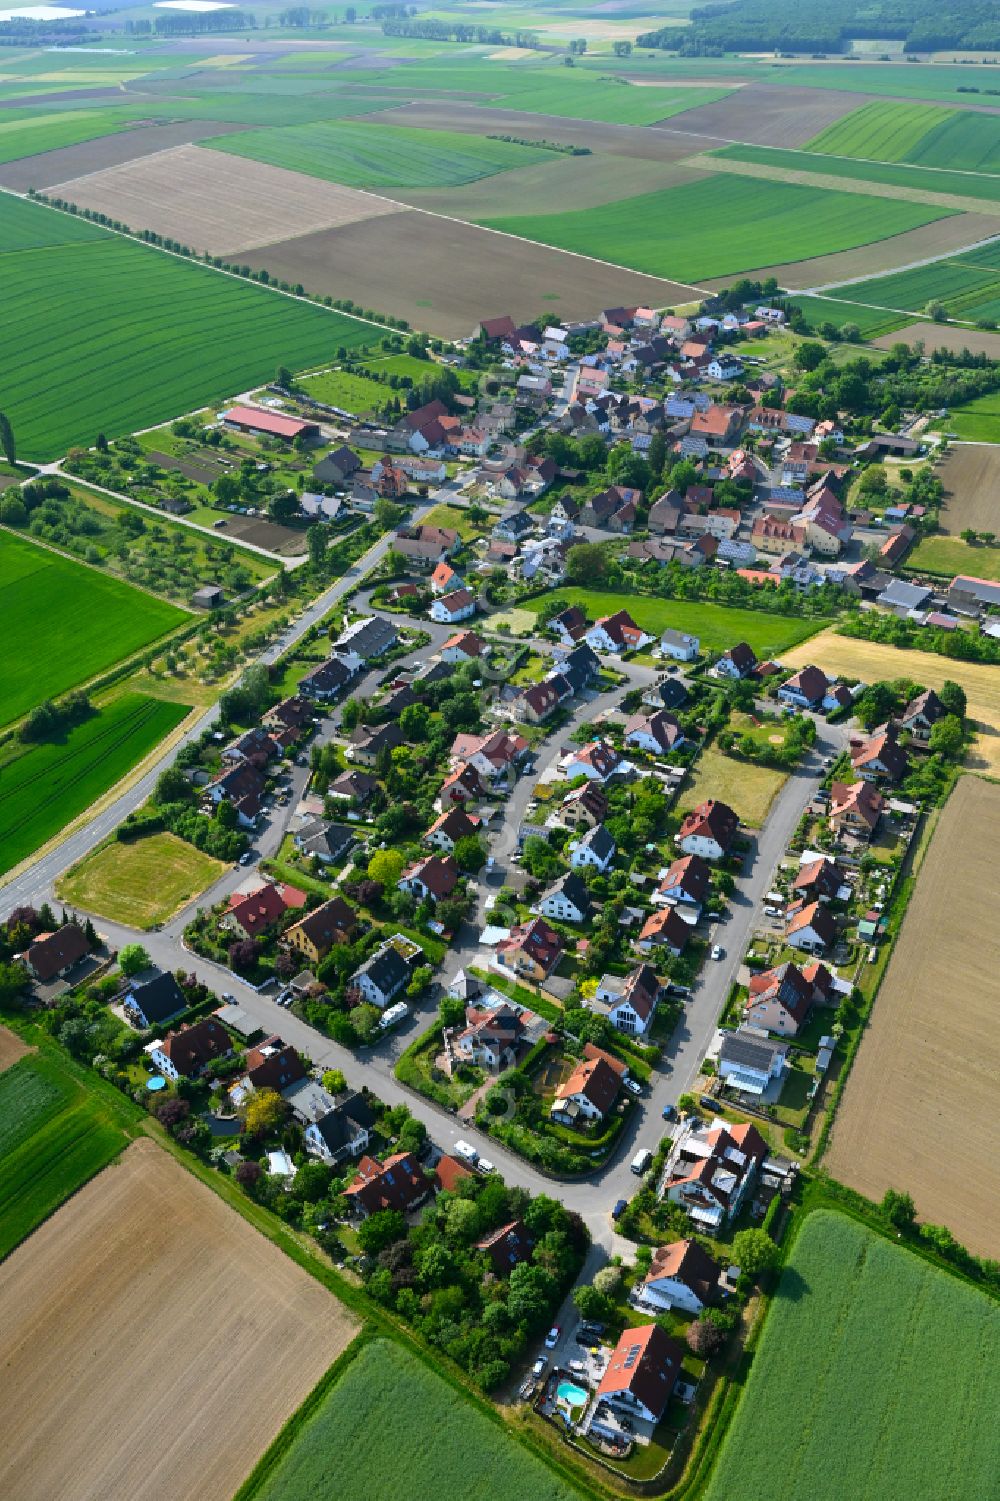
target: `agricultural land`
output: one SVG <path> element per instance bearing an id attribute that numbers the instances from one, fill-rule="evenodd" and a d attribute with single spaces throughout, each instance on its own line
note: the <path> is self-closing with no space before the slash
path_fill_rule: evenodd
<path id="1" fill-rule="evenodd" d="M 92 1181 L 9 1260 L 0 1294 L 3 1360 L 9 1379 L 8 1424 L 0 1475 L 5 1493 L 36 1501 L 71 1492 L 79 1501 L 200 1496 L 206 1501 L 228 1501 L 247 1472 L 354 1333 L 354 1321 L 327 1291 L 150 1140 L 134 1143 L 120 1162 Z M 106 1414 L 128 1411 L 128 1422 L 108 1425 Z"/>
<path id="2" fill-rule="evenodd" d="M 819 1209 L 808 1216 L 791 1249 L 739 1404 L 705 1494 L 707 1501 L 751 1501 L 772 1492 L 788 1501 L 823 1501 L 851 1493 L 862 1501 L 904 1501 L 917 1494 L 951 1498 L 988 1495 L 1000 1453 L 992 1413 L 999 1399 L 1000 1310 L 987 1298 L 843 1215 Z M 935 1356 L 946 1345 L 948 1360 Z"/>
<path id="3" fill-rule="evenodd" d="M 1000 934 L 992 920 L 993 860 L 1000 824 L 1000 789 L 992 783 L 968 775 L 959 781 L 939 820 L 837 1116 L 825 1166 L 838 1178 L 876 1200 L 891 1186 L 911 1192 L 921 1218 L 947 1225 L 957 1239 L 982 1255 L 993 1255 L 997 1244 L 1000 1183 L 997 1161 L 1000 1145 L 989 1105 L 1000 1060 L 996 1023 L 996 976 L 1000 967 Z M 966 1116 L 977 1125 L 973 1131 L 955 1130 L 953 1123 Z M 941 1152 L 942 1132 L 951 1138 L 948 1153 Z"/>
<path id="4" fill-rule="evenodd" d="M 326 1394 L 272 1468 L 244 1493 L 248 1501 L 308 1501 L 349 1491 L 354 1501 L 379 1501 L 398 1484 L 400 1457 L 405 1455 L 407 1482 L 418 1494 L 439 1496 L 442 1501 L 482 1501 L 495 1486 L 499 1473 L 511 1496 L 531 1495 L 541 1501 L 577 1501 L 577 1492 L 554 1478 L 540 1461 L 513 1443 L 503 1428 L 472 1408 L 441 1376 L 398 1346 L 380 1339 L 364 1346 Z"/>

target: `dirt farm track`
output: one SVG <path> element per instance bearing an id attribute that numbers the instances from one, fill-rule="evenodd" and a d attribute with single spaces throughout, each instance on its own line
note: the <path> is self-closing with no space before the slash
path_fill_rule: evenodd
<path id="1" fill-rule="evenodd" d="M 1000 836 L 1000 787 L 973 776 L 962 777 L 941 814 L 840 1106 L 824 1165 L 836 1178 L 877 1201 L 889 1186 L 912 1193 L 920 1219 L 946 1225 L 972 1252 L 992 1258 L 1000 1256 L 1000 1121 L 996 1108 L 996 1081 L 1000 1073 L 1000 931 L 995 912 L 997 840 Z"/>
<path id="2" fill-rule="evenodd" d="M 151 1140 L 134 1144 L 36 1231 L 6 1262 L 0 1286 L 0 1362 L 4 1391 L 4 1435 L 0 1453 L 0 1494 L 11 1501 L 229 1501 L 253 1465 L 355 1332 L 353 1320 L 330 1294 Z"/>

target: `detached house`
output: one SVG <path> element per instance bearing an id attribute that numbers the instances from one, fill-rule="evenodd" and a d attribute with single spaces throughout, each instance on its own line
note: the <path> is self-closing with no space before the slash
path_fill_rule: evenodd
<path id="1" fill-rule="evenodd" d="M 438 596 L 445 595 L 456 589 L 464 587 L 464 582 L 462 578 L 447 560 L 443 560 L 436 565 L 432 573 L 430 581 L 432 595 Z"/>
<path id="2" fill-rule="evenodd" d="M 808 974 L 793 963 L 787 962 L 751 978 L 744 1019 L 749 1026 L 794 1037 L 805 1021 L 814 1003 L 826 1001 L 830 993 L 831 973 L 821 964 L 811 968 Z"/>
<path id="3" fill-rule="evenodd" d="M 910 701 L 903 712 L 899 722 L 902 730 L 909 732 L 914 741 L 926 743 L 935 724 L 947 714 L 947 709 L 933 689 L 926 689 Z"/>
<path id="4" fill-rule="evenodd" d="M 784 702 L 802 709 L 816 709 L 821 705 L 829 690 L 829 680 L 819 667 L 809 665 L 797 672 L 778 689 L 777 696 Z"/>
<path id="5" fill-rule="evenodd" d="M 404 737 L 397 723 L 391 721 L 385 724 L 373 727 L 358 724 L 351 733 L 345 752 L 347 759 L 368 766 L 375 766 L 381 753 L 386 750 L 390 752 L 404 744 Z"/>
<path id="6" fill-rule="evenodd" d="M 495 1230 L 483 1239 L 475 1243 L 475 1248 L 484 1254 L 491 1264 L 494 1275 L 500 1277 L 508 1275 L 515 1266 L 529 1259 L 534 1244 L 522 1220 L 515 1220 Z"/>
<path id="7" fill-rule="evenodd" d="M 637 946 L 641 953 L 650 953 L 661 947 L 666 949 L 676 957 L 682 953 L 690 936 L 690 925 L 682 918 L 674 907 L 667 906 L 658 910 L 646 918 L 637 938 Z"/>
<path id="8" fill-rule="evenodd" d="M 67 923 L 54 932 L 41 934 L 29 945 L 23 957 L 30 976 L 42 983 L 49 983 L 69 973 L 90 951 L 90 944 L 83 930 L 76 923 Z"/>
<path id="9" fill-rule="evenodd" d="M 187 1009 L 187 1001 L 174 975 L 169 972 L 147 971 L 141 976 L 137 976 L 129 980 L 122 1004 L 125 1017 L 129 1024 L 140 1030 L 169 1023 Z"/>
<path id="10" fill-rule="evenodd" d="M 836 897 L 846 881 L 846 874 L 835 861 L 827 857 L 821 857 L 802 865 L 793 885 L 794 890 L 803 900 L 830 900 Z"/>
<path id="11" fill-rule="evenodd" d="M 696 1226 L 711 1233 L 736 1216 L 767 1155 L 766 1143 L 753 1124 L 734 1126 L 707 1124 L 679 1133 L 667 1161 L 661 1188 L 662 1197 L 685 1210 Z"/>
<path id="12" fill-rule="evenodd" d="M 485 642 L 474 631 L 464 631 L 451 636 L 443 645 L 438 655 L 441 661 L 450 664 L 462 664 L 478 660 L 485 652 Z"/>
<path id="13" fill-rule="evenodd" d="M 585 776 L 589 781 L 603 783 L 627 767 L 628 763 L 623 762 L 614 747 L 604 740 L 595 740 L 568 755 L 562 766 L 567 779 L 572 780 L 581 775 Z"/>
<path id="14" fill-rule="evenodd" d="M 368 1156 L 361 1157 L 356 1177 L 344 1190 L 351 1214 L 363 1218 L 386 1209 L 407 1213 L 416 1208 L 432 1191 L 431 1181 L 426 1178 L 417 1160 L 410 1152 L 392 1154 L 383 1164 Z"/>
<path id="15" fill-rule="evenodd" d="M 597 653 L 620 655 L 640 649 L 651 642 L 654 638 L 639 628 L 625 609 L 616 612 L 612 615 L 599 618 L 585 634 L 586 643 Z"/>
<path id="16" fill-rule="evenodd" d="M 530 684 L 524 688 L 514 701 L 512 711 L 518 719 L 525 723 L 536 724 L 542 723 L 572 692 L 569 683 L 557 673 L 543 681 Z"/>
<path id="17" fill-rule="evenodd" d="M 707 862 L 699 855 L 687 855 L 674 861 L 659 884 L 653 899 L 655 903 L 675 906 L 683 913 L 690 912 L 689 921 L 696 921 L 703 905 L 711 890 L 711 869 Z"/>
<path id="18" fill-rule="evenodd" d="M 604 974 L 589 1008 L 605 1015 L 619 1031 L 631 1036 L 643 1037 L 652 1025 L 658 1003 L 664 991 L 663 983 L 649 964 L 639 963 L 624 977 Z"/>
<path id="19" fill-rule="evenodd" d="M 211 1062 L 232 1055 L 232 1044 L 228 1032 L 214 1019 L 209 1018 L 184 1028 L 151 1045 L 147 1051 L 152 1062 L 165 1077 L 176 1081 L 179 1077 L 192 1078 L 198 1077 Z"/>
<path id="20" fill-rule="evenodd" d="M 725 652 L 715 665 L 713 671 L 715 676 L 732 680 L 741 680 L 752 676 L 757 667 L 757 657 L 747 642 L 740 642 Z"/>
<path id="21" fill-rule="evenodd" d="M 466 1027 L 451 1040 L 456 1055 L 461 1061 L 497 1072 L 515 1065 L 526 1031 L 524 1020 L 517 1009 L 503 999 L 498 1005 L 474 1004 L 466 1008 Z"/>
<path id="22" fill-rule="evenodd" d="M 471 617 L 475 614 L 476 606 L 475 597 L 470 589 L 463 587 L 454 590 L 433 601 L 429 609 L 429 615 L 435 622 L 453 625 Z"/>
<path id="23" fill-rule="evenodd" d="M 593 783 L 587 783 L 568 794 L 563 801 L 558 815 L 561 823 L 570 829 L 591 828 L 604 821 L 608 814 L 609 807 L 606 795 L 600 787 Z"/>
<path id="24" fill-rule="evenodd" d="M 598 1404 L 603 1402 L 621 1415 L 631 1415 L 649 1424 L 657 1424 L 664 1414 L 682 1371 L 684 1347 L 657 1324 L 626 1328 L 610 1358 L 597 1390 Z M 615 1422 L 602 1424 L 599 1404 L 589 1426 L 589 1432 L 599 1435 L 603 1430 L 618 1439 L 621 1416 Z"/>
<path id="25" fill-rule="evenodd" d="M 677 1308 L 689 1313 L 697 1314 L 719 1299 L 721 1268 L 696 1241 L 687 1239 L 660 1246 L 654 1250 L 646 1276 L 636 1289 L 636 1302 L 644 1307 L 649 1306 L 662 1312 Z"/>
<path id="26" fill-rule="evenodd" d="M 836 941 L 837 931 L 836 923 L 827 908 L 817 901 L 797 908 L 790 908 L 786 914 L 787 920 L 785 939 L 789 945 L 808 953 L 824 952 Z"/>
<path id="27" fill-rule="evenodd" d="M 850 833 L 867 840 L 871 838 L 878 826 L 886 801 L 870 782 L 861 780 L 849 785 L 835 781 L 830 788 L 829 825 L 837 834 Z"/>
<path id="28" fill-rule="evenodd" d="M 712 799 L 700 804 L 685 817 L 676 838 L 676 843 L 687 854 L 698 855 L 707 860 L 720 860 L 728 853 L 736 836 L 739 825 L 738 816 L 730 806 L 722 802 Z"/>
<path id="29" fill-rule="evenodd" d="M 850 754 L 852 771 L 865 781 L 875 783 L 897 783 L 906 775 L 909 763 L 907 753 L 898 742 L 895 728 L 890 724 L 882 727 L 866 738 L 856 740 L 852 739 Z"/>
<path id="30" fill-rule="evenodd" d="M 636 714 L 627 721 L 624 728 L 624 739 L 626 744 L 655 756 L 670 754 L 687 741 L 680 724 L 671 714 L 661 710 L 650 715 Z"/>
<path id="31" fill-rule="evenodd" d="M 363 1095 L 354 1092 L 331 1110 L 305 1126 L 304 1141 L 307 1152 L 330 1167 L 360 1156 L 367 1151 L 375 1118 Z"/>
<path id="32" fill-rule="evenodd" d="M 409 983 L 413 957 L 423 957 L 422 949 L 403 938 L 387 941 L 359 967 L 350 978 L 350 987 L 358 991 L 366 1002 L 373 1004 L 384 1010 Z M 412 951 L 409 957 L 406 949 Z"/>
<path id="33" fill-rule="evenodd" d="M 548 918 L 575 924 L 585 922 L 591 914 L 591 904 L 586 885 L 580 877 L 571 872 L 560 877 L 541 897 L 538 904 L 539 913 Z"/>
<path id="34" fill-rule="evenodd" d="M 659 645 L 660 654 L 674 660 L 687 662 L 696 660 L 700 649 L 700 641 L 699 637 L 671 629 L 667 629 L 661 635 Z"/>
<path id="35" fill-rule="evenodd" d="M 610 1112 L 618 1098 L 625 1069 L 624 1063 L 615 1069 L 605 1056 L 581 1060 L 567 1079 L 558 1086 L 550 1111 L 552 1119 L 564 1125 L 575 1126 L 583 1123 L 602 1120 Z"/>
<path id="36" fill-rule="evenodd" d="M 599 823 L 590 828 L 581 838 L 570 842 L 570 863 L 573 870 L 594 869 L 603 874 L 608 870 L 614 858 L 616 851 L 615 841 L 603 823 Z"/>
<path id="37" fill-rule="evenodd" d="M 456 888 L 461 874 L 458 866 L 450 855 L 433 855 L 419 861 L 404 871 L 397 884 L 398 889 L 415 897 L 417 901 L 429 900 L 434 904 L 448 897 Z"/>
<path id="38" fill-rule="evenodd" d="M 557 933 L 539 916 L 529 922 L 514 927 L 507 937 L 497 944 L 496 955 L 498 964 L 519 976 L 540 984 L 555 968 L 563 954 L 563 944 Z"/>
<path id="39" fill-rule="evenodd" d="M 742 1026 L 734 1032 L 725 1032 L 719 1053 L 718 1072 L 725 1084 L 743 1094 L 759 1098 L 770 1088 L 781 1081 L 787 1066 L 788 1044 L 771 1039 L 760 1026 Z"/>
<path id="40" fill-rule="evenodd" d="M 423 842 L 448 854 L 452 854 L 457 842 L 461 839 L 477 835 L 480 831 L 480 820 L 469 815 L 460 806 L 453 806 L 444 811 L 434 822 L 423 837 Z"/>
<path id="41" fill-rule="evenodd" d="M 286 931 L 284 937 L 289 946 L 311 963 L 318 963 L 334 945 L 342 945 L 350 943 L 357 929 L 358 921 L 356 913 L 344 899 L 337 896 L 308 913 Z"/>

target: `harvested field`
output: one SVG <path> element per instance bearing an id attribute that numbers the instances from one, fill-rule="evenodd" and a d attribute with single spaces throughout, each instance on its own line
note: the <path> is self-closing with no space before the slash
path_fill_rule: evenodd
<path id="1" fill-rule="evenodd" d="M 226 134 L 246 127 L 219 121 L 190 120 L 171 124 L 136 127 L 127 131 L 0 165 L 0 184 L 22 193 L 31 187 L 46 189 L 56 183 L 67 181 L 213 136 Z"/>
<path id="2" fill-rule="evenodd" d="M 374 195 L 322 182 L 285 169 L 188 145 L 61 184 L 54 191 L 84 207 L 98 210 L 138 228 L 149 229 L 217 254 L 233 254 L 296 234 L 305 234 L 395 212 L 395 205 Z"/>
<path id="3" fill-rule="evenodd" d="M 846 283 L 956 252 L 997 233 L 997 222 L 994 217 L 979 213 L 967 213 L 949 216 L 863 247 L 822 255 L 808 259 L 756 268 L 745 274 L 760 279 L 774 275 L 783 287 L 793 290 L 841 291 L 845 297 L 851 296 Z M 705 282 L 707 286 L 723 287 L 729 284 L 731 277 Z"/>
<path id="4" fill-rule="evenodd" d="M 911 345 L 918 341 L 924 341 L 928 353 L 937 348 L 944 348 L 956 352 L 966 348 L 975 353 L 984 353 L 995 359 L 1000 359 L 1000 333 L 968 328 L 950 327 L 930 322 L 915 322 L 907 325 L 895 333 L 873 340 L 878 347 L 889 348 L 896 342 L 903 342 Z M 850 289 L 845 289 L 846 296 Z"/>
<path id="5" fill-rule="evenodd" d="M 8 1260 L 0 1297 L 0 1357 L 6 1377 L 5 1441 L 0 1461 L 0 1491 L 21 1501 L 181 1501 L 226 1501 L 354 1333 L 354 1321 L 329 1293 L 153 1142 L 133 1143 L 121 1160 L 87 1185 Z"/>
<path id="6" fill-rule="evenodd" d="M 994 666 L 945 658 L 932 653 L 903 649 L 840 635 L 833 629 L 828 629 L 805 644 L 782 653 L 782 664 L 796 669 L 814 662 L 831 674 L 853 674 L 866 681 L 906 677 L 937 690 L 947 678 L 960 683 L 967 695 L 969 716 L 976 724 L 979 735 L 968 756 L 966 764 L 989 775 L 1000 775 L 1000 671 Z"/>
<path id="7" fill-rule="evenodd" d="M 984 445 L 961 445 L 952 449 L 937 472 L 945 488 L 945 503 L 940 514 L 939 523 L 942 531 L 956 537 L 963 529 L 992 530 L 1000 534 L 1000 448 Z M 975 555 L 973 551 L 966 571 L 975 572 Z"/>
<path id="8" fill-rule="evenodd" d="M 968 775 L 960 780 L 944 809 L 917 880 L 915 891 L 838 1111 L 825 1164 L 834 1176 L 877 1201 L 889 1186 L 912 1193 L 920 1218 L 945 1225 L 973 1252 L 993 1257 L 1000 1242 L 1000 1128 L 995 1109 L 995 1082 L 1000 1070 L 1000 928 L 995 921 L 995 851 L 1000 832 L 1000 788 Z M 957 1129 L 957 1121 L 975 1122 L 975 1129 Z"/>
<path id="9" fill-rule="evenodd" d="M 708 150 L 719 143 L 691 132 L 587 121 L 493 107 L 479 107 L 463 102 L 423 101 L 386 109 L 370 117 L 373 123 L 397 124 L 480 135 L 486 132 L 510 133 L 523 138 L 584 146 L 594 152 L 668 162 L 682 160 L 699 150 Z"/>
<path id="10" fill-rule="evenodd" d="M 859 96 L 855 94 L 767 84 L 752 84 L 721 99 L 693 108 L 674 124 L 671 129 L 734 141 L 777 146 L 799 146 L 858 107 Z"/>
<path id="11" fill-rule="evenodd" d="M 394 190 L 394 196 L 412 206 L 472 220 L 525 212 L 557 212 L 600 207 L 607 203 L 692 182 L 705 174 L 680 164 L 636 158 L 628 161 L 619 156 L 593 154 L 582 157 L 560 156 L 544 163 L 507 172 L 483 181 L 444 191 L 422 190 Z"/>
<path id="12" fill-rule="evenodd" d="M 467 336 L 481 319 L 506 308 L 516 320 L 555 315 L 559 319 L 584 318 L 607 306 L 638 304 L 665 306 L 690 301 L 695 292 L 688 287 L 489 231 L 458 221 L 402 209 L 397 214 L 286 240 L 247 252 L 242 258 L 254 268 L 263 266 L 280 279 L 301 283 L 315 293 L 350 298 L 363 306 L 377 307 L 437 336 Z"/>
<path id="13" fill-rule="evenodd" d="M 5 1026 L 0 1026 L 0 1072 L 5 1071 L 31 1050 L 27 1044 L 15 1033 Z"/>

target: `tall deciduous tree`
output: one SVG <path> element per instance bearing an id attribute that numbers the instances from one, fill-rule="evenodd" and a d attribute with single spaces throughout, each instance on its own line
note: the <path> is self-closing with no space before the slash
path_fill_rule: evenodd
<path id="1" fill-rule="evenodd" d="M 9 419 L 5 413 L 0 410 L 0 445 L 8 462 L 12 465 L 16 464 L 16 445 L 14 433 Z"/>

